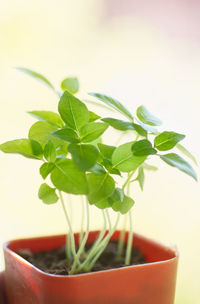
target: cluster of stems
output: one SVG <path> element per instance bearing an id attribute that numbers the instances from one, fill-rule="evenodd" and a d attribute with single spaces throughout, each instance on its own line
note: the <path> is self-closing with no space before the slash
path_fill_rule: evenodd
<path id="1" fill-rule="evenodd" d="M 63 196 L 61 191 L 59 191 L 59 195 L 62 208 L 64 212 L 67 224 L 68 232 L 66 239 L 66 253 L 68 265 L 70 269 L 69 273 L 70 275 L 78 273 L 90 272 L 99 258 L 106 248 L 111 239 L 112 235 L 116 231 L 119 221 L 122 216 L 118 211 L 114 224 L 112 224 L 109 213 L 108 209 L 102 210 L 103 226 L 97 238 L 89 250 L 88 249 L 86 253 L 86 246 L 89 234 L 90 222 L 89 204 L 87 200 L 84 201 L 83 196 L 81 203 L 82 206 L 81 211 L 81 228 L 79 234 L 79 241 L 78 247 L 75 241 L 75 239 L 73 230 L 69 215 L 64 201 Z M 126 246 L 125 258 L 124 265 L 130 265 L 131 261 L 132 245 L 133 239 L 132 214 L 130 210 L 128 213 L 124 215 L 124 221 L 122 229 L 120 232 L 120 238 L 119 236 L 117 255 L 115 259 L 121 261 L 124 254 L 125 248 L 125 238 L 127 222 L 129 223 L 129 229 L 128 240 Z M 129 174 L 123 186 L 123 190 L 127 189 L 127 195 L 130 195 L 130 180 L 134 172 Z M 84 232 L 84 220 L 85 214 L 84 210 L 86 210 L 86 227 Z"/>

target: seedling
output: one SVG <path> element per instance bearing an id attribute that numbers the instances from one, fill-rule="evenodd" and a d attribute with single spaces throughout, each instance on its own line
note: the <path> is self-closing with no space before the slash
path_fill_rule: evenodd
<path id="1" fill-rule="evenodd" d="M 29 113 L 38 120 L 29 129 L 28 138 L 9 141 L 0 145 L 0 150 L 6 153 L 17 153 L 41 162 L 40 173 L 43 179 L 48 181 L 41 184 L 38 193 L 39 198 L 46 204 L 55 204 L 60 200 L 69 230 L 66 240 L 66 252 L 69 270 L 71 274 L 91 271 L 100 256 L 105 249 L 118 225 L 120 216 L 124 216 L 126 222 L 129 217 L 129 234 L 126 248 L 124 248 L 125 223 L 124 228 L 121 233 L 118 245 L 118 254 L 116 259 L 121 260 L 123 250 L 126 250 L 124 265 L 130 265 L 133 236 L 131 209 L 134 205 L 134 201 L 130 193 L 130 184 L 137 181 L 142 191 L 143 189 L 146 170 L 157 170 L 147 162 L 152 157 L 158 157 L 169 165 L 177 168 L 197 180 L 197 176 L 192 166 L 184 159 L 174 152 L 165 152 L 176 148 L 196 164 L 196 160 L 187 149 L 178 143 L 184 139 L 185 135 L 170 131 L 159 132 L 158 127 L 162 124 L 161 120 L 152 115 L 144 106 L 139 106 L 136 111 L 136 115 L 131 114 L 128 109 L 117 100 L 106 95 L 98 93 L 89 93 L 97 102 L 101 102 L 113 110 L 118 112 L 123 116 L 121 120 L 111 117 L 102 117 L 100 113 L 95 113 L 89 110 L 87 104 L 73 95 L 78 92 L 79 86 L 78 78 L 66 78 L 61 83 L 61 92 L 56 90 L 52 84 L 42 75 L 27 69 L 18 68 L 22 71 L 43 82 L 59 96 L 58 113 L 50 111 L 30 111 Z M 86 211 L 86 219 L 82 218 L 79 242 L 79 247 L 75 246 L 74 235 L 68 210 L 64 201 L 63 193 L 78 195 L 82 195 Z M 101 210 L 104 224 L 97 239 L 90 249 L 85 249 L 89 233 L 89 209 L 91 204 Z M 118 146 L 103 143 L 104 133 L 109 131 L 110 127 L 120 131 L 122 135 L 128 132 L 131 140 Z M 110 208 L 116 212 L 116 220 L 112 224 L 109 213 Z M 86 230 L 82 229 L 86 220 Z"/>

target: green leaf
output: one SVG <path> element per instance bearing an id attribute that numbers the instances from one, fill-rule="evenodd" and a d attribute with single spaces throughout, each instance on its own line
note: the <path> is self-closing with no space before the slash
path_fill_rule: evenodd
<path id="1" fill-rule="evenodd" d="M 118 130 L 124 131 L 131 130 L 135 130 L 134 125 L 132 122 L 128 122 L 126 121 L 120 120 L 113 118 L 105 118 L 101 119 L 101 120 L 107 123 L 112 127 Z"/>
<path id="2" fill-rule="evenodd" d="M 81 141 L 84 142 L 90 142 L 100 137 L 105 131 L 108 127 L 108 124 L 104 123 L 96 122 L 91 122 L 82 127 L 80 131 Z"/>
<path id="3" fill-rule="evenodd" d="M 122 202 L 121 201 L 117 201 L 112 204 L 112 208 L 113 210 L 121 213 L 121 214 L 125 214 L 133 207 L 134 203 L 135 203 L 133 199 L 127 196 L 124 196 L 124 198 Z"/>
<path id="4" fill-rule="evenodd" d="M 65 91 L 61 97 L 60 102 L 59 100 L 58 110 L 62 118 L 67 125 L 68 126 L 75 130 L 81 130 L 79 129 L 87 123 L 88 123 L 89 119 L 89 112 L 85 104 L 78 99 L 67 91 Z"/>
<path id="5" fill-rule="evenodd" d="M 52 188 L 45 183 L 43 183 L 40 187 L 38 193 L 39 198 L 44 202 L 42 203 L 49 204 L 53 204 L 57 202 L 58 201 L 58 197 L 56 193 L 56 189 Z"/>
<path id="6" fill-rule="evenodd" d="M 109 175 L 107 173 L 103 175 L 97 175 L 93 173 L 89 173 L 87 177 L 88 177 L 88 184 L 89 190 L 88 199 L 90 203 L 90 204 L 94 204 L 98 203 L 102 200 L 104 200 L 111 195 L 114 190 L 115 186 L 115 182 L 113 178 Z"/>
<path id="7" fill-rule="evenodd" d="M 65 142 L 57 148 L 56 151 L 57 156 L 66 156 L 68 152 L 68 145 L 70 145 L 66 142 Z"/>
<path id="8" fill-rule="evenodd" d="M 73 94 L 77 93 L 79 89 L 79 82 L 77 77 L 67 77 L 69 78 L 65 78 L 61 83 L 61 88 L 64 92 L 66 90 Z"/>
<path id="9" fill-rule="evenodd" d="M 44 180 L 48 175 L 49 175 L 49 172 L 50 174 L 53 169 L 54 169 L 55 165 L 54 163 L 43 163 L 41 167 L 40 168 L 40 173 Z"/>
<path id="10" fill-rule="evenodd" d="M 101 118 L 100 116 L 95 113 L 91 111 L 89 111 L 89 122 L 93 122 Z"/>
<path id="11" fill-rule="evenodd" d="M 156 171 L 159 169 L 155 166 L 153 166 L 146 163 L 142 163 L 144 164 L 142 165 L 144 169 L 151 171 Z"/>
<path id="12" fill-rule="evenodd" d="M 104 168 L 100 164 L 96 163 L 93 167 L 88 170 L 90 172 L 97 174 L 105 174 L 106 172 Z"/>
<path id="13" fill-rule="evenodd" d="M 27 74 L 32 77 L 40 81 L 55 91 L 55 88 L 54 87 L 48 79 L 42 75 L 32 70 L 25 68 L 20 67 L 16 67 L 16 69 Z"/>
<path id="14" fill-rule="evenodd" d="M 54 169 L 51 174 L 51 180 L 55 187 L 60 190 L 68 193 L 77 194 L 86 194 L 88 193 L 88 189 L 86 176 L 84 172 L 80 171 L 76 165 L 75 165 L 71 159 L 64 159 L 59 161 Z"/>
<path id="15" fill-rule="evenodd" d="M 95 97 L 109 106 L 113 108 L 122 114 L 126 117 L 133 121 L 133 117 L 132 115 L 120 102 L 113 98 L 104 94 L 98 93 L 90 93 L 88 94 Z"/>
<path id="16" fill-rule="evenodd" d="M 185 135 L 179 134 L 180 133 L 170 132 L 165 131 L 155 137 L 154 142 L 154 146 L 160 151 L 164 151 L 169 150 L 176 146 L 177 143 L 185 138 Z"/>
<path id="17" fill-rule="evenodd" d="M 115 146 L 106 145 L 101 143 L 100 144 L 99 142 L 98 147 L 100 151 L 103 156 L 104 157 L 111 160 L 112 159 L 112 155 L 116 148 Z"/>
<path id="18" fill-rule="evenodd" d="M 196 173 L 192 167 L 191 165 L 178 155 L 174 153 L 168 153 L 170 154 L 160 155 L 160 157 L 161 159 L 171 166 L 175 167 L 192 177 L 197 181 L 197 177 Z"/>
<path id="19" fill-rule="evenodd" d="M 138 120 L 139 126 L 144 130 L 147 132 L 151 133 L 154 134 L 158 134 L 158 132 L 156 128 L 152 126 L 148 125 L 145 124 Z M 146 136 L 144 134 L 144 137 L 148 137 L 147 136 L 147 134 L 146 132 Z"/>
<path id="20" fill-rule="evenodd" d="M 29 111 L 28 113 L 34 117 L 42 121 L 45 121 L 59 128 L 62 127 L 63 127 L 64 124 L 59 114 L 56 113 L 51 111 Z"/>
<path id="21" fill-rule="evenodd" d="M 176 147 L 177 149 L 190 159 L 194 162 L 194 164 L 198 166 L 198 164 L 195 158 L 183 145 L 179 144 L 177 144 Z"/>
<path id="22" fill-rule="evenodd" d="M 145 124 L 153 126 L 160 126 L 162 124 L 161 120 L 152 115 L 143 105 L 141 106 L 139 106 L 136 111 L 137 116 L 141 122 L 143 122 Z"/>
<path id="23" fill-rule="evenodd" d="M 104 199 L 100 201 L 96 203 L 95 202 L 95 206 L 99 208 L 100 209 L 104 209 L 108 208 L 112 206 L 112 202 L 111 204 L 108 199 Z"/>
<path id="24" fill-rule="evenodd" d="M 124 196 L 124 193 L 123 189 L 119 188 L 115 188 L 114 192 L 113 193 L 109 198 L 109 200 L 110 198 L 113 203 L 117 201 L 123 202 L 125 194 Z"/>
<path id="25" fill-rule="evenodd" d="M 113 166 L 123 172 L 128 172 L 136 170 L 145 160 L 146 158 L 146 156 L 142 156 L 138 157 L 139 156 L 134 156 L 132 150 L 131 151 L 132 145 L 136 142 L 130 142 L 126 143 L 117 147 L 112 156 L 112 162 Z"/>
<path id="26" fill-rule="evenodd" d="M 138 175 L 137 178 L 136 178 L 139 183 L 139 185 L 142 191 L 143 191 L 145 178 L 144 171 L 143 167 L 139 167 L 138 171 Z"/>
<path id="27" fill-rule="evenodd" d="M 19 154 L 24 156 L 28 158 L 39 159 L 43 158 L 42 157 L 43 151 L 41 146 L 37 141 L 29 139 L 18 139 L 14 140 L 8 141 L 0 145 L 0 150 L 5 153 L 10 153 Z"/>
<path id="28" fill-rule="evenodd" d="M 51 163 L 55 162 L 56 158 L 56 150 L 54 145 L 52 141 L 50 139 L 46 145 L 45 144 L 44 151 L 44 155 L 45 159 L 49 162 L 53 162 Z"/>
<path id="29" fill-rule="evenodd" d="M 99 152 L 95 146 L 88 144 L 70 144 L 68 148 L 68 151 L 72 154 L 72 158 L 74 162 L 79 168 L 81 170 L 86 171 L 90 169 L 94 166 L 97 161 L 99 154 Z"/>
<path id="30" fill-rule="evenodd" d="M 57 128 L 48 123 L 43 121 L 39 121 L 35 123 L 34 123 L 29 130 L 28 138 L 35 140 L 40 143 L 43 148 L 46 144 L 47 144 L 50 139 L 56 147 L 63 143 L 60 139 L 58 139 L 51 135 L 56 129 Z"/>
<path id="31" fill-rule="evenodd" d="M 73 129 L 69 128 L 64 128 L 59 130 L 58 130 L 52 133 L 52 137 L 53 136 L 62 140 L 72 143 L 76 143 L 80 142 L 80 140 L 77 134 Z"/>
<path id="32" fill-rule="evenodd" d="M 132 145 L 132 149 L 133 155 L 138 156 L 142 156 L 153 155 L 157 153 L 158 152 L 154 149 L 153 148 L 151 142 L 147 140 L 141 140 L 136 142 Z"/>

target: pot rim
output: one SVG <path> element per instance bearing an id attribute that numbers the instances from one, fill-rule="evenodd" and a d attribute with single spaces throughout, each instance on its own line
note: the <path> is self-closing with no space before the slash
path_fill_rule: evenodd
<path id="1" fill-rule="evenodd" d="M 14 242 L 18 242 L 26 240 L 40 239 L 45 238 L 45 239 L 49 238 L 50 239 L 53 237 L 66 237 L 66 235 L 64 234 L 59 234 L 43 236 L 33 237 L 26 237 L 12 240 L 8 241 L 3 244 L 3 250 L 13 256 L 24 264 L 32 268 L 36 271 L 40 273 L 44 276 L 58 278 L 62 279 L 79 277 L 91 275 L 95 275 L 104 273 L 120 271 L 124 271 L 128 269 L 137 268 L 145 268 L 153 266 L 151 265 L 157 266 L 161 264 L 167 264 L 175 262 L 179 257 L 179 252 L 176 245 L 168 246 L 165 245 L 161 242 L 153 238 L 144 237 L 144 236 L 137 233 L 134 233 L 137 237 L 145 241 L 149 241 L 154 244 L 164 248 L 173 255 L 173 257 L 165 259 L 166 260 L 152 262 L 148 262 L 144 264 L 131 265 L 125 266 L 119 268 L 115 268 L 106 270 L 100 270 L 91 272 L 69 275 L 58 275 L 52 274 L 45 272 L 32 264 L 18 254 L 13 250 L 9 248 L 9 244 L 10 245 Z M 89 232 L 96 233 L 100 231 L 98 230 L 94 230 Z M 113 233 L 119 232 L 121 230 L 117 230 Z M 78 232 L 74 234 L 79 234 L 79 232 Z"/>

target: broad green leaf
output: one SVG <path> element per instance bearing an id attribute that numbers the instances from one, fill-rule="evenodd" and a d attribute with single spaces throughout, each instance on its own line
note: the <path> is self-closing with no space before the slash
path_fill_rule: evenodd
<path id="1" fill-rule="evenodd" d="M 144 169 L 151 171 L 156 171 L 159 169 L 157 167 L 146 163 L 142 163 L 144 164 L 142 165 Z"/>
<path id="2" fill-rule="evenodd" d="M 66 156 L 68 152 L 68 145 L 70 145 L 66 142 L 65 142 L 57 148 L 56 151 L 57 156 L 62 156 L 60 155 Z"/>
<path id="3" fill-rule="evenodd" d="M 136 142 L 130 142 L 126 143 L 117 147 L 112 156 L 112 162 L 113 166 L 123 172 L 128 172 L 136 170 L 145 160 L 146 158 L 146 156 L 142 156 L 138 157 L 139 156 L 134 156 L 132 150 L 131 151 L 132 145 Z"/>
<path id="4" fill-rule="evenodd" d="M 51 111 L 29 111 L 28 113 L 39 120 L 48 122 L 50 124 L 54 125 L 59 128 L 63 127 L 64 125 L 64 124 L 59 114 L 56 113 Z"/>
<path id="5" fill-rule="evenodd" d="M 95 206 L 99 208 L 100 209 L 104 209 L 108 208 L 112 206 L 112 202 L 111 204 L 108 199 L 104 199 L 100 201 L 96 203 L 95 202 Z"/>
<path id="6" fill-rule="evenodd" d="M 125 214 L 133 207 L 134 203 L 135 203 L 133 199 L 127 196 L 124 196 L 124 198 L 122 202 L 120 201 L 115 202 L 112 204 L 112 208 L 113 210 L 121 213 L 121 214 Z"/>
<path id="7" fill-rule="evenodd" d="M 145 178 L 144 171 L 143 167 L 139 167 L 138 171 L 138 175 L 137 178 L 136 178 L 139 183 L 139 185 L 142 191 L 143 191 Z"/>
<path id="8" fill-rule="evenodd" d="M 154 149 L 153 148 L 151 142 L 145 139 L 145 140 L 136 141 L 132 146 L 132 149 L 133 155 L 138 156 L 144 156 L 156 154 L 158 152 Z"/>
<path id="9" fill-rule="evenodd" d="M 51 174 L 51 180 L 55 187 L 60 190 L 68 193 L 77 194 L 87 194 L 88 192 L 88 188 L 86 176 L 84 172 L 80 171 L 76 165 L 75 165 L 71 159 L 64 159 L 59 161 L 54 169 Z"/>
<path id="10" fill-rule="evenodd" d="M 100 144 L 99 142 L 98 147 L 100 151 L 103 156 L 104 157 L 111 160 L 112 159 L 112 155 L 116 148 L 115 146 L 106 145 L 101 143 Z"/>
<path id="11" fill-rule="evenodd" d="M 52 137 L 53 136 L 62 140 L 72 143 L 76 143 L 80 142 L 80 140 L 77 134 L 73 129 L 69 128 L 64 128 L 59 130 L 58 130 L 52 133 Z"/>
<path id="12" fill-rule="evenodd" d="M 97 161 L 99 154 L 99 152 L 95 146 L 88 144 L 70 144 L 68 148 L 68 150 L 71 154 L 74 162 L 79 168 L 81 170 L 86 171 L 90 169 L 94 166 Z"/>
<path id="13" fill-rule="evenodd" d="M 56 147 L 63 143 L 60 139 L 55 138 L 52 134 L 56 129 L 57 128 L 47 122 L 41 121 L 37 121 L 39 122 L 34 123 L 29 130 L 29 134 L 28 135 L 29 139 L 31 139 L 35 140 L 40 143 L 43 148 L 46 145 L 50 139 Z"/>
<path id="14" fill-rule="evenodd" d="M 123 202 L 125 194 L 124 196 L 124 192 L 123 189 L 119 188 L 115 188 L 115 189 L 112 195 L 109 197 L 110 201 L 112 201 L 112 203 L 113 203 L 117 201 Z"/>
<path id="15" fill-rule="evenodd" d="M 120 120 L 113 118 L 108 118 L 110 117 L 101 119 L 103 121 L 107 123 L 112 127 L 118 130 L 124 131 L 131 130 L 135 130 L 134 125 L 132 122 L 122 121 L 124 120 Z"/>
<path id="16" fill-rule="evenodd" d="M 16 69 L 27 74 L 32 77 L 40 81 L 55 91 L 55 88 L 54 87 L 48 79 L 42 75 L 32 70 L 25 68 L 20 67 L 16 67 Z"/>
<path id="17" fill-rule="evenodd" d="M 89 112 L 85 104 L 78 99 L 67 91 L 65 91 L 61 97 L 60 102 L 59 100 L 58 110 L 62 118 L 67 125 L 68 126 L 75 130 L 81 130 L 79 129 L 87 123 L 88 123 L 89 119 Z"/>
<path id="18" fill-rule="evenodd" d="M 117 100 L 111 97 L 104 94 L 98 93 L 90 93 L 88 94 L 95 97 L 109 106 L 113 108 L 119 112 L 124 115 L 132 121 L 133 121 L 133 117 L 131 113 Z"/>
<path id="19" fill-rule="evenodd" d="M 45 159 L 49 162 L 53 162 L 51 163 L 55 162 L 56 158 L 56 150 L 54 145 L 52 141 L 50 139 L 46 145 L 45 144 L 44 151 L 44 155 Z"/>
<path id="20" fill-rule="evenodd" d="M 48 175 L 49 175 L 49 172 L 50 174 L 53 169 L 54 169 L 55 165 L 54 163 L 49 163 L 49 162 L 47 163 L 43 163 L 41 167 L 40 168 L 40 173 L 44 180 Z"/>
<path id="21" fill-rule="evenodd" d="M 90 172 L 97 174 L 105 174 L 106 172 L 104 168 L 100 164 L 96 163 L 93 167 L 88 170 Z"/>
<path id="22" fill-rule="evenodd" d="M 176 146 L 177 143 L 185 138 L 185 135 L 179 134 L 180 133 L 170 132 L 165 131 L 155 137 L 154 142 L 154 146 L 160 151 L 164 151 L 169 150 Z"/>
<path id="23" fill-rule="evenodd" d="M 191 159 L 194 163 L 194 164 L 198 166 L 198 164 L 195 158 L 183 145 L 179 144 L 178 145 L 177 143 L 176 148 L 186 156 Z"/>
<path id="24" fill-rule="evenodd" d="M 91 122 L 82 127 L 80 131 L 81 141 L 84 142 L 91 142 L 100 137 L 105 131 L 108 128 L 108 124 L 106 123 L 95 122 Z"/>
<path id="25" fill-rule="evenodd" d="M 79 82 L 77 77 L 67 77 L 69 78 L 65 78 L 61 83 L 61 88 L 64 92 L 66 90 L 73 94 L 77 93 L 79 89 Z"/>
<path id="26" fill-rule="evenodd" d="M 175 167 L 187 174 L 194 178 L 196 180 L 197 180 L 197 176 L 195 171 L 194 170 L 191 165 L 178 155 L 174 153 L 168 153 L 170 154 L 160 155 L 160 157 L 161 159 L 171 166 Z"/>
<path id="27" fill-rule="evenodd" d="M 49 204 L 53 204 L 57 202 L 58 201 L 58 197 L 56 193 L 56 189 L 52 188 L 45 183 L 43 183 L 40 187 L 38 193 L 39 198 L 44 202 L 42 203 Z"/>
<path id="28" fill-rule="evenodd" d="M 0 150 L 5 153 L 9 153 L 20 154 L 28 158 L 39 159 L 43 158 L 42 157 L 43 151 L 41 146 L 37 141 L 30 139 L 18 139 L 14 140 L 8 141 L 0 145 Z"/>
<path id="29" fill-rule="evenodd" d="M 89 111 L 89 122 L 93 122 L 101 118 L 100 116 L 95 113 L 91 111 Z"/>
<path id="30" fill-rule="evenodd" d="M 115 186 L 115 182 L 113 178 L 109 175 L 107 173 L 103 175 L 97 175 L 93 173 L 89 173 L 87 177 L 88 177 L 88 184 L 89 190 L 88 199 L 90 203 L 90 204 L 94 204 L 98 203 L 102 200 L 104 200 L 111 195 L 114 190 Z"/>
<path id="31" fill-rule="evenodd" d="M 143 105 L 142 105 L 138 107 L 136 111 L 137 116 L 141 122 L 143 122 L 145 124 L 153 126 L 160 126 L 162 124 L 161 120 L 152 115 Z"/>

